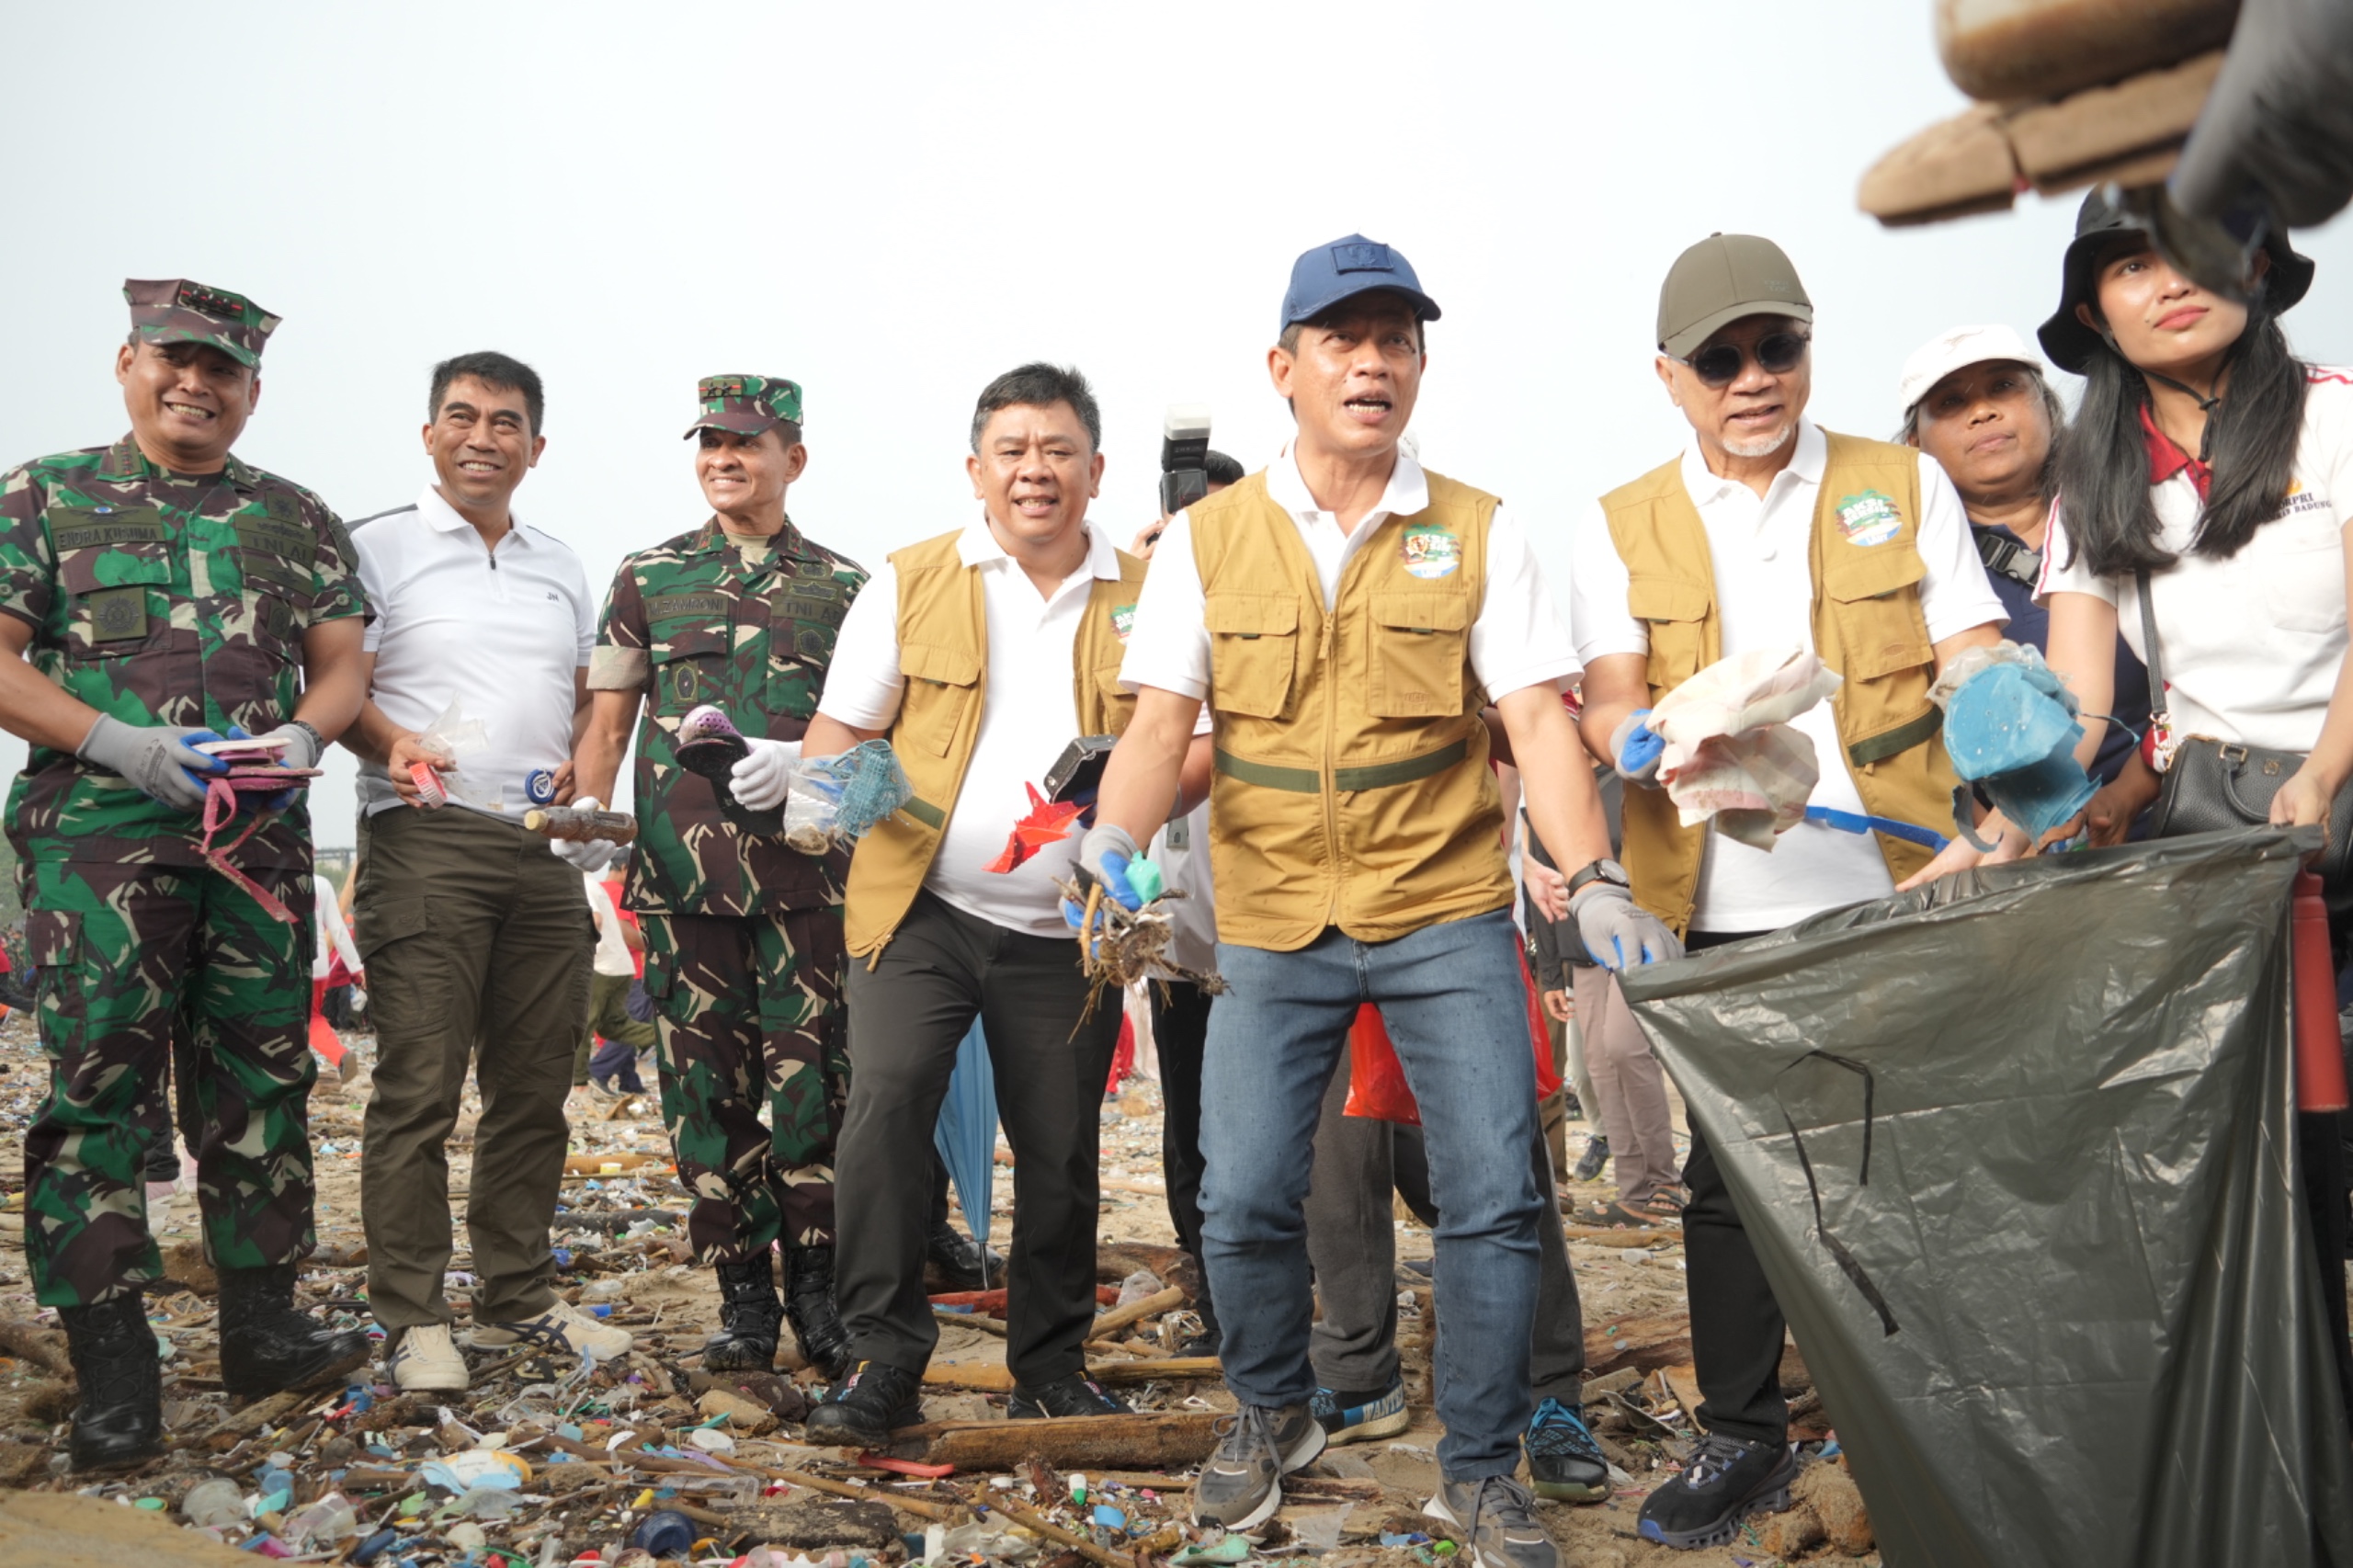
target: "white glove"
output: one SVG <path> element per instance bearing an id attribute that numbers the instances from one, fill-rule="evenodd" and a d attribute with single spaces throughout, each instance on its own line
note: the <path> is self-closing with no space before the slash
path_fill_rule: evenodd
<path id="1" fill-rule="evenodd" d="M 801 743 L 746 737 L 747 755 L 733 764 L 730 775 L 730 788 L 737 802 L 753 811 L 767 811 L 780 805 L 787 796 L 792 767 L 801 759 Z"/>
<path id="2" fill-rule="evenodd" d="M 585 872 L 601 871 L 609 865 L 616 854 L 616 845 L 601 839 L 568 840 L 564 839 L 549 839 L 551 853 Z M 594 797 L 585 797 L 573 801 L 574 808 L 587 811 L 602 810 L 602 803 Z"/>

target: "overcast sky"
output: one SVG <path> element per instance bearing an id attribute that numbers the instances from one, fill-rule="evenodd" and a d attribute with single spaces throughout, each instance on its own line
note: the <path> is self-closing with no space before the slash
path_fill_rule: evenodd
<path id="1" fill-rule="evenodd" d="M 1123 544 L 1153 511 L 1160 415 L 1171 401 L 1211 403 L 1217 447 L 1261 467 L 1289 424 L 1263 369 L 1291 257 L 1354 230 L 1402 248 L 1443 309 L 1415 428 L 1431 465 L 1504 495 L 1532 528 L 1559 594 L 1569 528 L 1591 497 L 1674 455 L 1686 431 L 1650 369 L 1658 278 L 1681 247 L 1714 230 L 1770 234 L 1790 253 L 1818 308 L 1813 415 L 1835 429 L 1887 435 L 1903 357 L 1949 324 L 2002 320 L 2028 331 L 2050 311 L 2075 201 L 2025 199 L 2016 213 L 1892 233 L 1855 211 L 1856 179 L 1881 152 L 1962 104 L 1934 58 L 1928 0 L 1690 0 L 1641 6 L 1453 4 L 1097 6 L 131 6 L 85 1 L 0 10 L 0 57 L 11 62 L 0 172 L 16 214 L 5 268 L 15 371 L 0 381 L 0 461 L 109 441 L 127 426 L 109 362 L 125 329 L 121 279 L 184 276 L 245 293 L 283 317 L 241 456 L 318 490 L 347 518 L 407 503 L 429 476 L 417 437 L 434 360 L 492 347 L 535 364 L 549 384 L 548 448 L 517 509 L 574 544 L 600 593 L 620 556 L 703 519 L 683 430 L 702 374 L 765 371 L 802 382 L 813 460 L 790 506 L 803 530 L 868 563 L 974 515 L 961 460 L 973 396 L 993 374 L 1040 357 L 1083 368 L 1104 404 L 1108 472 L 1092 516 Z M 2353 360 L 2353 244 L 2343 222 L 2302 241 L 2322 269 L 2288 329 L 2307 358 Z M 352 842 L 349 757 L 338 750 L 315 798 L 320 845 Z"/>

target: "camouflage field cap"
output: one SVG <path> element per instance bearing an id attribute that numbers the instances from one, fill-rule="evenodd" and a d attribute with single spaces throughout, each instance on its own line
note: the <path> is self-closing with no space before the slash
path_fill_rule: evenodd
<path id="1" fill-rule="evenodd" d="M 241 295 L 186 279 L 142 280 L 127 279 L 122 289 L 136 332 L 145 340 L 153 344 L 200 343 L 216 347 L 247 367 L 257 367 L 265 343 L 281 320 Z"/>
<path id="2" fill-rule="evenodd" d="M 684 433 L 689 437 L 705 428 L 723 430 L 755 437 L 782 421 L 799 425 L 803 417 L 801 387 L 789 379 L 747 374 L 707 376 L 697 384 L 701 415 Z"/>

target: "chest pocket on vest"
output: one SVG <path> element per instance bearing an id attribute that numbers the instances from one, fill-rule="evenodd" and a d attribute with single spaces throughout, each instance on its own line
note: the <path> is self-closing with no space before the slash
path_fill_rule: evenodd
<path id="1" fill-rule="evenodd" d="M 724 703 L 729 696 L 726 665 L 730 652 L 726 623 L 700 622 L 653 627 L 654 643 L 651 659 L 657 712 L 681 716 L 699 705 Z M 741 726 L 747 716 L 731 715 Z"/>
<path id="2" fill-rule="evenodd" d="M 961 649 L 931 644 L 905 643 L 900 649 L 900 663 L 904 680 L 901 713 L 892 735 L 894 744 L 911 745 L 934 756 L 947 755 L 970 704 L 977 700 L 982 665 L 977 655 Z"/>
<path id="3" fill-rule="evenodd" d="M 1468 631 L 1472 619 L 1467 595 L 1405 591 L 1370 594 L 1369 710 L 1375 717 L 1425 717 L 1459 715 L 1465 706 Z"/>
<path id="4" fill-rule="evenodd" d="M 1922 608 L 1915 590 L 1925 576 L 1925 564 L 1914 548 L 1886 554 L 1840 546 L 1825 562 L 1824 589 L 1841 645 L 1837 665 L 1847 679 L 1867 681 L 1931 664 L 1934 657 Z"/>
<path id="5" fill-rule="evenodd" d="M 1287 708 L 1296 672 L 1299 613 L 1297 595 L 1213 592 L 1205 598 L 1205 623 L 1211 635 L 1212 676 L 1211 703 L 1217 710 L 1248 717 L 1279 718 Z"/>
<path id="6" fill-rule="evenodd" d="M 73 545 L 74 526 L 53 527 L 53 539 L 59 547 L 58 582 L 72 599 L 63 643 L 70 657 L 80 659 L 118 657 L 141 652 L 167 623 L 169 590 L 175 576 L 170 546 L 160 539 L 107 545 Z"/>
<path id="7" fill-rule="evenodd" d="M 1704 654 L 1703 623 L 1712 598 L 1708 589 L 1698 583 L 1655 575 L 1633 575 L 1629 582 L 1628 601 L 1630 614 L 1644 623 L 1649 643 L 1648 680 L 1657 696 L 1665 694 L 1698 672 Z"/>

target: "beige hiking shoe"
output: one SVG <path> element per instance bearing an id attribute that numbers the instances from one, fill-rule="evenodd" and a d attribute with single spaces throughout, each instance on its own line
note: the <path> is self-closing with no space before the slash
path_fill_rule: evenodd
<path id="1" fill-rule="evenodd" d="M 464 1392 L 469 1386 L 468 1369 L 447 1324 L 426 1324 L 405 1330 L 389 1358 L 389 1371 L 396 1389 L 403 1392 Z"/>
<path id="2" fill-rule="evenodd" d="M 472 1346 L 481 1350 L 509 1350 L 535 1343 L 552 1352 L 593 1355 L 598 1362 L 608 1362 L 628 1352 L 634 1343 L 631 1335 L 582 1312 L 559 1299 L 544 1313 L 527 1321 L 493 1324 L 478 1327 L 472 1335 Z"/>

